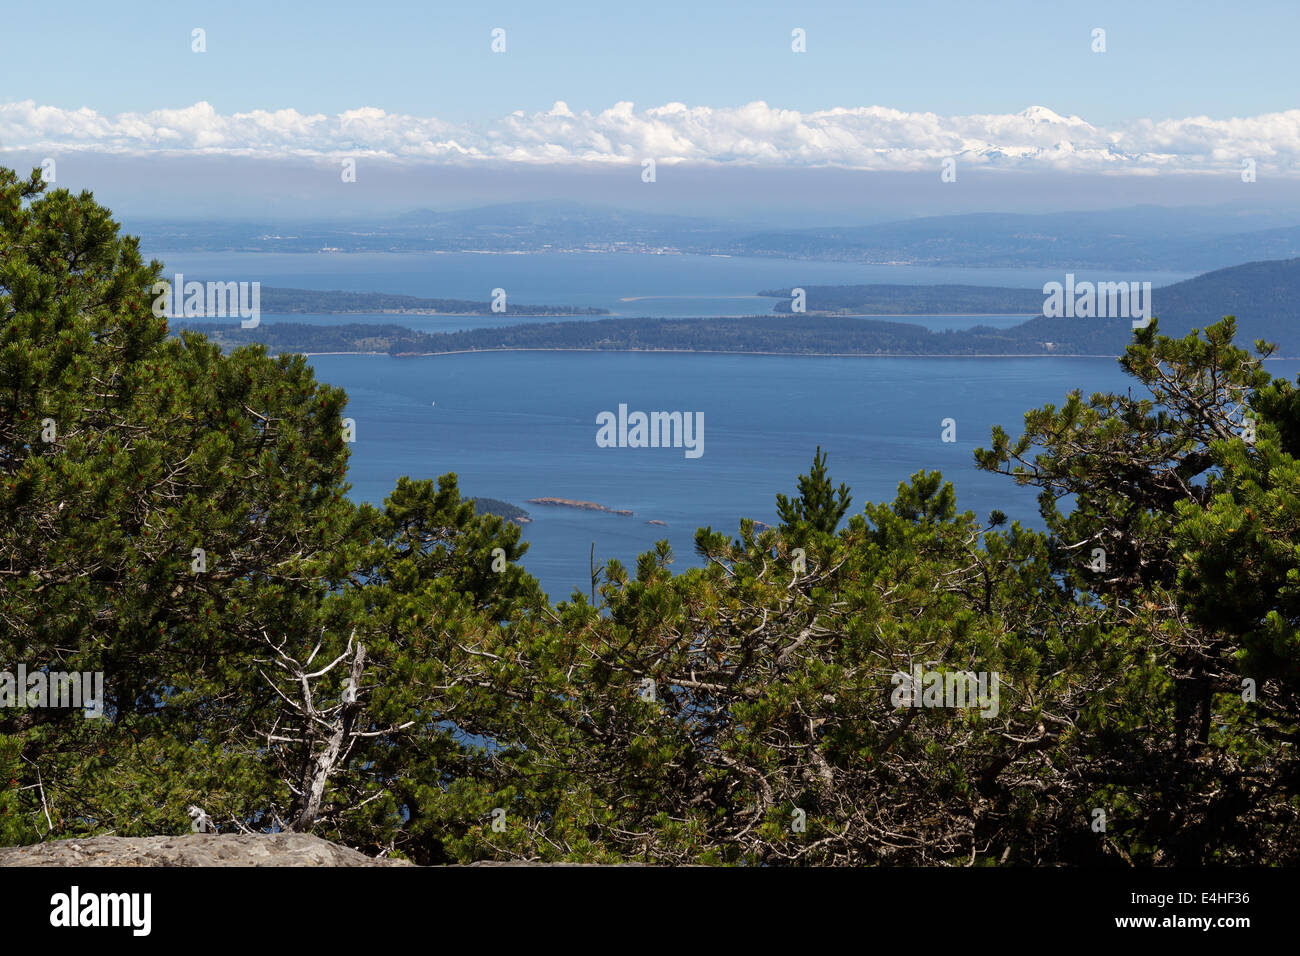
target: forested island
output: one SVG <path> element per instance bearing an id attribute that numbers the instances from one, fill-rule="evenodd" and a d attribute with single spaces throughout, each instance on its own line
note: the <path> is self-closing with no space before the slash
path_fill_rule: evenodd
<path id="1" fill-rule="evenodd" d="M 1120 355 L 1132 338 L 1130 318 L 1048 317 L 1035 313 L 1022 324 L 1003 330 L 980 325 L 969 329 L 933 332 L 917 324 L 831 313 L 869 313 L 901 315 L 964 314 L 971 308 L 1013 315 L 1033 302 L 1040 313 L 1044 297 L 1042 291 L 964 286 L 806 286 L 808 313 L 790 314 L 789 290 L 782 290 L 784 314 L 743 317 L 677 318 L 622 318 L 530 323 L 436 334 L 416 331 L 397 324 L 349 324 L 326 326 L 301 323 L 267 323 L 245 330 L 235 321 L 176 321 L 171 328 L 200 331 L 226 349 L 258 342 L 274 352 L 360 352 L 406 355 L 505 350 L 676 351 L 810 355 L 984 356 L 1029 355 Z M 1209 273 L 1152 291 L 1153 313 L 1162 331 L 1179 335 L 1208 326 L 1224 315 L 1244 315 L 1241 331 L 1244 340 L 1264 339 L 1279 345 L 1279 358 L 1300 355 L 1293 305 L 1300 297 L 1300 259 L 1249 263 Z"/>
<path id="2" fill-rule="evenodd" d="M 429 342 L 436 337 L 396 324 L 376 324 L 352 323 L 337 325 L 320 325 L 292 322 L 263 323 L 254 329 L 242 329 L 238 323 L 212 321 L 202 322 L 174 320 L 170 327 L 175 332 L 186 330 L 201 332 L 225 350 L 251 344 L 263 344 L 273 353 L 294 352 L 312 354 L 346 352 L 357 353 L 418 354 L 434 351 Z"/>
<path id="3" fill-rule="evenodd" d="M 1036 315 L 1042 311 L 1043 295 L 1040 290 L 1032 289 L 963 285 L 918 285 L 875 284 L 838 286 L 804 286 L 806 313 L 876 315 Z M 792 289 L 762 290 L 758 295 L 778 299 L 773 311 L 790 315 L 792 311 Z"/>
<path id="4" fill-rule="evenodd" d="M 494 515 L 519 524 L 531 523 L 532 519 L 526 510 L 506 502 L 497 499 L 484 497 L 474 497 L 475 515 Z"/>
<path id="5" fill-rule="evenodd" d="M 1036 320 L 1040 326 L 1002 330 L 988 328 L 936 333 L 914 324 L 835 316 L 815 315 L 779 318 L 770 316 L 691 319 L 626 318 L 530 324 L 444 333 L 424 333 L 396 325 L 352 324 L 321 326 L 299 323 L 264 323 L 252 330 L 229 322 L 187 322 L 174 326 L 200 332 L 227 349 L 255 343 L 265 344 L 272 352 L 326 353 L 351 352 L 409 355 L 510 350 L 670 351 L 828 355 L 978 355 L 1066 353 L 1083 354 L 1118 354 L 1127 338 L 1129 322 L 1103 322 L 1080 328 L 1069 328 L 1070 320 Z"/>
<path id="6" fill-rule="evenodd" d="M 175 328 L 201 332 L 227 350 L 259 342 L 275 353 L 374 353 L 405 356 L 519 350 L 653 351 L 807 355 L 904 356 L 1119 355 L 1132 332 L 1129 320 L 1032 319 L 1010 330 L 981 327 L 966 330 L 934 332 L 915 324 L 839 316 L 814 315 L 780 318 L 765 316 L 734 318 L 676 319 L 637 318 L 528 324 L 444 333 L 424 333 L 396 325 L 351 324 L 323 326 L 295 323 L 264 324 L 248 331 L 230 323 L 186 323 Z"/>
<path id="7" fill-rule="evenodd" d="M 623 516 L 632 516 L 635 512 L 625 509 L 615 509 L 593 502 L 555 497 L 528 498 L 528 503 L 555 507 L 565 507 L 580 510 L 607 513 Z"/>

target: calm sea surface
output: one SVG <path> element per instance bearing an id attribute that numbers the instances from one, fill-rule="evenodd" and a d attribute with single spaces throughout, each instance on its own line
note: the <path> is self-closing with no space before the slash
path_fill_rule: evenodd
<path id="1" fill-rule="evenodd" d="M 988 443 L 995 423 L 1018 435 L 1027 408 L 1061 402 L 1069 390 L 1121 390 L 1132 384 L 1114 360 L 1050 358 L 1001 359 L 827 358 L 760 356 L 556 352 L 474 354 L 411 358 L 341 355 L 312 358 L 319 378 L 347 389 L 358 432 L 348 472 L 355 498 L 379 503 L 402 474 L 428 478 L 455 471 L 464 493 L 503 499 L 529 510 L 534 520 L 524 528 L 531 547 L 523 562 L 556 601 L 578 586 L 586 589 L 591 544 L 599 559 L 615 557 L 629 565 L 660 538 L 671 542 L 679 567 L 696 565 L 692 533 L 702 525 L 734 533 L 742 516 L 775 523 L 775 494 L 794 492 L 797 475 L 807 471 L 819 442 L 829 455 L 829 474 L 852 487 L 855 513 L 865 501 L 892 501 L 899 483 L 919 469 L 938 469 L 956 485 L 959 506 L 985 517 L 995 507 L 1037 526 L 1034 491 L 974 468 L 972 450 Z M 598 448 L 596 415 L 625 403 L 629 410 L 703 412 L 704 454 L 689 460 L 680 448 Z M 582 500 L 636 512 L 631 517 L 529 505 L 525 499 L 544 496 Z M 1271 373 L 1295 377 L 1300 362 L 1270 362 Z M 941 441 L 942 419 L 956 419 L 956 443 Z"/>
<path id="2" fill-rule="evenodd" d="M 851 485 L 856 513 L 866 501 L 892 501 L 899 483 L 920 469 L 938 469 L 957 486 L 959 506 L 984 518 L 992 508 L 1037 525 L 1035 492 L 975 469 L 972 454 L 997 423 L 1018 435 L 1026 409 L 1063 400 L 1069 391 L 1121 390 L 1132 384 L 1113 359 L 836 358 L 726 355 L 536 352 L 418 357 L 319 355 L 310 359 L 320 379 L 346 389 L 357 428 L 349 472 L 353 498 L 380 503 L 401 475 L 432 478 L 455 471 L 464 494 L 499 498 L 530 510 L 525 564 L 555 601 L 589 585 L 589 552 L 594 542 L 598 561 L 616 557 L 628 565 L 660 539 L 672 543 L 678 568 L 697 565 L 692 536 L 700 525 L 734 533 L 742 516 L 775 523 L 775 494 L 792 492 L 819 444 L 828 452 L 832 479 Z M 199 279 L 259 281 L 267 285 L 486 300 L 494 287 L 505 287 L 515 303 L 599 306 L 624 315 L 699 316 L 768 313 L 773 301 L 752 296 L 758 289 L 846 283 L 954 283 L 1035 287 L 1060 275 L 1042 270 L 945 269 L 694 256 L 402 254 L 155 254 L 168 268 Z M 623 404 L 631 411 L 703 412 L 703 456 L 689 460 L 680 448 L 603 448 L 596 446 L 596 416 Z M 263 321 L 393 322 L 430 332 L 513 324 L 516 316 L 263 316 Z M 631 517 L 529 505 L 526 499 L 545 496 L 583 500 L 635 512 Z M 1021 317 L 922 317 L 910 319 L 933 329 L 1017 324 Z M 1273 362 L 1272 374 L 1294 376 L 1300 362 Z M 943 419 L 956 420 L 956 442 L 941 441 Z M 1183 274 L 1142 275 L 1158 285 L 1185 278 Z"/>
<path id="3" fill-rule="evenodd" d="M 246 253 L 173 253 L 151 250 L 145 254 L 163 260 L 169 277 L 179 271 L 196 280 L 260 281 L 263 285 L 321 290 L 374 291 L 408 295 L 488 301 L 494 288 L 505 288 L 510 303 L 600 307 L 625 316 L 707 316 L 770 313 L 775 300 L 755 296 L 756 291 L 830 284 L 970 284 L 1041 289 L 1046 281 L 1063 281 L 1064 270 L 1030 270 L 872 265 L 794 260 L 708 256 L 557 253 L 548 254 L 402 253 L 323 254 Z M 1078 281 L 1141 279 L 1158 286 L 1178 281 L 1191 274 L 1143 272 L 1140 276 L 1074 269 Z M 493 316 L 484 324 L 503 324 Z M 512 316 L 507 325 L 522 321 Z"/>

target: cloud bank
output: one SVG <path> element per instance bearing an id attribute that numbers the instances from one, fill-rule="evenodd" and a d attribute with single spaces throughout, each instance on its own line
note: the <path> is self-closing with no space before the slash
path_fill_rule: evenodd
<path id="1" fill-rule="evenodd" d="M 1254 159 L 1260 170 L 1300 175 L 1300 109 L 1221 121 L 1204 117 L 1138 121 L 1107 129 L 1036 105 L 1018 113 L 947 116 L 872 106 L 803 112 L 772 107 L 760 101 L 729 108 L 691 107 L 675 102 L 638 111 L 631 102 L 619 102 L 604 111 L 573 113 L 563 101 L 541 113 L 516 112 L 487 124 L 455 124 L 367 107 L 332 115 L 300 113 L 293 109 L 221 114 L 205 101 L 185 108 L 104 115 L 89 109 L 67 110 L 26 101 L 0 104 L 0 151 L 92 151 L 126 155 L 175 153 L 264 157 L 316 157 L 365 156 L 420 163 L 639 164 L 648 157 L 665 164 L 683 162 L 728 165 L 913 171 L 938 168 L 945 159 L 988 168 L 1137 174 L 1241 171 L 1243 159 Z"/>

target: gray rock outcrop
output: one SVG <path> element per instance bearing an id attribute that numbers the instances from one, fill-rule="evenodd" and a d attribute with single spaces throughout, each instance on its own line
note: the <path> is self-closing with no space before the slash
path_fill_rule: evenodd
<path id="1" fill-rule="evenodd" d="M 410 866 L 408 861 L 374 858 L 310 834 L 283 833 L 279 834 L 190 834 L 179 836 L 73 838 L 20 847 L 0 848 L 0 866 L 114 866 L 129 867 L 182 866 L 219 867 L 276 866 L 281 867 L 332 866 Z"/>

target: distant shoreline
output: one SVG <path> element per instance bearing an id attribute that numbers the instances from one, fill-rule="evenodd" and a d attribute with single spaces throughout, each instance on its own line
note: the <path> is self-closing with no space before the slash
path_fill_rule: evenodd
<path id="1" fill-rule="evenodd" d="M 621 317 L 638 318 L 642 316 L 623 316 L 619 313 L 605 312 L 598 315 L 586 312 L 565 312 L 495 313 L 488 311 L 469 311 L 453 312 L 418 309 L 376 309 L 347 310 L 327 309 L 293 312 L 262 310 L 265 316 L 298 317 L 313 315 L 410 315 L 478 318 L 511 317 L 552 318 L 560 317 L 613 318 Z M 1034 318 L 1042 313 L 998 312 L 980 313 L 958 312 L 910 313 L 879 313 L 843 312 L 824 310 L 810 310 L 799 315 L 825 317 L 860 318 L 868 319 L 879 318 Z M 791 313 L 760 313 L 744 312 L 725 315 L 710 315 L 702 318 L 758 318 L 793 317 Z M 663 299 L 672 298 L 691 299 L 750 298 L 735 296 L 643 296 L 619 301 L 635 301 L 641 299 Z M 669 316 L 664 318 L 694 318 L 691 316 Z"/>
<path id="2" fill-rule="evenodd" d="M 604 353 L 669 354 L 748 355 L 795 357 L 898 358 L 962 358 L 973 359 L 996 358 L 1120 358 L 1119 353 L 1093 354 L 1063 353 L 1000 353 L 980 354 L 958 353 L 864 353 L 798 352 L 683 349 L 653 349 L 562 347 L 529 348 L 509 347 L 443 351 L 436 352 L 391 354 L 386 352 L 365 351 L 309 352 L 294 353 L 308 357 L 330 355 L 381 355 L 397 358 L 414 358 L 452 355 L 483 354 L 510 352 L 581 352 Z M 1287 359 L 1274 356 L 1269 358 Z"/>
<path id="3" fill-rule="evenodd" d="M 314 290 L 265 285 L 260 287 L 260 307 L 262 314 L 282 316 L 383 314 L 396 316 L 411 315 L 459 317 L 464 316 L 499 316 L 520 319 L 531 317 L 559 318 L 604 317 L 610 314 L 608 309 L 580 306 L 573 303 L 507 304 L 503 290 L 496 289 L 491 300 L 477 300 L 375 292 L 356 292 L 344 290 Z"/>
<path id="4" fill-rule="evenodd" d="M 531 317 L 536 318 L 577 317 L 604 318 L 612 317 L 612 313 L 571 312 L 514 312 L 496 313 L 489 311 L 442 311 L 422 309 L 389 309 L 375 308 L 346 310 L 327 309 L 290 312 L 263 310 L 262 314 L 266 316 L 293 317 L 301 317 L 313 315 L 411 315 L 428 316 L 488 318 L 494 317 L 509 318 Z"/>

